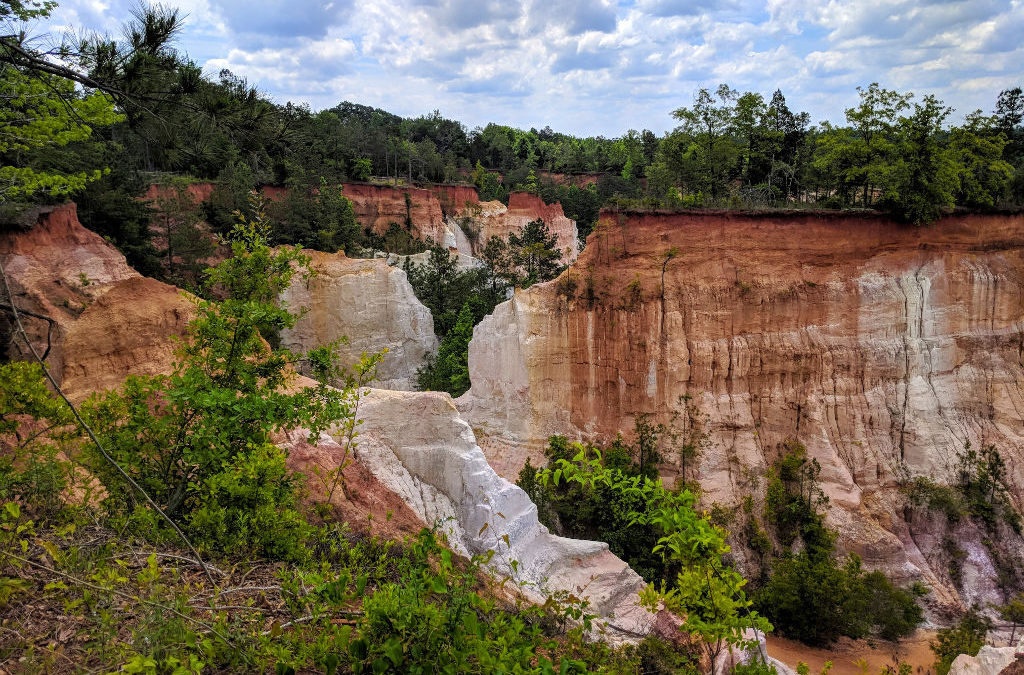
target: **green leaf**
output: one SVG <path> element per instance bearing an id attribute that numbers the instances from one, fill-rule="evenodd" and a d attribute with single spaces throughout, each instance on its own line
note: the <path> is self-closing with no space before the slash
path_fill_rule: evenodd
<path id="1" fill-rule="evenodd" d="M 360 638 L 351 642 L 349 649 L 350 656 L 357 661 L 362 661 L 366 659 L 368 652 L 368 641 L 364 638 Z"/>
<path id="2" fill-rule="evenodd" d="M 384 650 L 385 654 L 396 667 L 400 665 L 404 659 L 404 651 L 402 641 L 396 637 L 391 637 L 384 643 Z"/>

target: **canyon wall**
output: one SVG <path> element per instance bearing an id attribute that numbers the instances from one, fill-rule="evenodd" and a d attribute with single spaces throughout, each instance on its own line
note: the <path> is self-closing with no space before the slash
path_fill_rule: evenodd
<path id="1" fill-rule="evenodd" d="M 952 582 L 940 549 L 942 527 L 903 516 L 906 501 L 898 487 L 915 475 L 947 481 L 966 442 L 977 448 L 994 443 L 1005 459 L 1018 508 L 1024 495 L 1024 295 L 1024 218 L 1020 215 L 956 215 L 919 229 L 877 216 L 798 212 L 766 214 L 706 213 L 602 214 L 607 225 L 593 234 L 578 261 L 558 280 L 520 291 L 476 327 L 468 356 L 472 387 L 458 402 L 495 469 L 513 479 L 527 455 L 539 460 L 547 435 L 560 432 L 574 438 L 606 439 L 621 430 L 629 436 L 636 413 L 650 413 L 666 423 L 687 395 L 694 406 L 690 421 L 711 435 L 697 471 L 706 503 L 739 504 L 788 441 L 799 440 L 822 466 L 820 480 L 829 499 L 829 524 L 840 532 L 839 549 L 860 553 L 868 567 L 884 569 L 901 581 L 923 580 L 933 587 L 932 604 L 947 609 L 976 600 L 999 600 L 994 563 L 977 532 L 963 525 L 954 533 L 966 554 L 962 588 Z M 1019 541 L 1006 541 L 1016 556 L 1024 555 Z M 679 471 L 668 457 L 666 481 Z"/>
<path id="2" fill-rule="evenodd" d="M 557 247 L 561 254 L 560 258 L 561 264 L 568 264 L 577 258 L 578 250 L 578 234 L 576 222 L 566 217 L 560 203 L 545 204 L 539 196 L 523 192 L 514 192 L 510 194 L 508 207 L 499 202 L 481 202 L 478 208 L 472 212 L 470 226 L 475 228 L 480 233 L 477 237 L 478 247 L 482 247 L 493 235 L 506 240 L 511 233 L 517 233 L 530 222 L 539 219 L 543 220 L 550 233 L 556 237 Z"/>
<path id="3" fill-rule="evenodd" d="M 186 184 L 186 190 L 196 204 L 200 204 L 209 200 L 215 187 L 215 183 L 205 182 L 196 182 Z M 151 184 L 143 195 L 144 200 L 155 202 L 160 199 L 166 199 L 176 196 L 176 191 L 172 185 L 155 184 Z M 267 196 L 272 199 L 278 197 L 274 193 Z"/>
<path id="4" fill-rule="evenodd" d="M 88 306 L 120 283 L 139 276 L 127 263 L 124 257 L 101 237 L 79 224 L 75 203 L 43 208 L 27 215 L 24 225 L 9 225 L 0 230 L 0 260 L 8 276 L 14 301 L 19 308 L 35 315 L 23 314 L 22 321 L 37 351 L 42 355 L 50 344 L 51 349 L 49 361 L 52 374 L 59 379 L 63 371 L 64 338 L 70 326 Z M 16 338 L 11 313 L 0 310 L 0 345 L 9 358 L 32 358 L 23 340 Z M 0 303 L 7 304 L 6 294 L 0 289 Z"/>
<path id="5" fill-rule="evenodd" d="M 404 225 L 408 213 L 417 237 L 423 240 L 429 238 L 441 245 L 464 255 L 476 254 L 492 236 L 506 238 L 533 220 L 542 219 L 556 239 L 562 262 L 566 265 L 577 257 L 577 229 L 575 221 L 566 217 L 560 204 L 545 204 L 541 198 L 529 193 L 511 192 L 508 207 L 498 202 L 480 202 L 475 187 L 459 185 L 435 185 L 425 189 L 357 184 L 343 184 L 343 194 L 353 201 L 354 211 L 360 223 L 378 233 L 384 233 L 392 222 Z"/>
<path id="6" fill-rule="evenodd" d="M 449 184 L 434 184 L 428 188 L 437 199 L 444 215 L 456 217 L 472 211 L 480 202 L 477 190 L 473 185 Z"/>
<path id="7" fill-rule="evenodd" d="M 415 388 L 418 370 L 438 348 L 430 312 L 416 297 L 403 271 L 381 259 L 349 259 L 343 253 L 331 254 L 309 251 L 313 276 L 307 280 L 297 276 L 282 297 L 293 312 L 304 312 L 294 327 L 281 332 L 281 345 L 293 351 L 306 351 L 346 337 L 339 347 L 342 365 L 350 368 L 358 362 L 362 354 L 389 349 L 378 368 L 375 386 L 390 389 L 411 390 Z"/>
<path id="8" fill-rule="evenodd" d="M 499 202 L 480 202 L 476 188 L 470 185 L 438 184 L 421 187 L 403 187 L 362 183 L 345 183 L 341 185 L 342 194 L 352 201 L 354 213 L 359 224 L 378 234 L 384 234 L 393 222 L 405 228 L 408 220 L 412 236 L 423 241 L 429 240 L 462 256 L 474 256 L 492 235 L 504 238 L 534 220 L 542 218 L 556 239 L 564 265 L 575 259 L 577 252 L 577 230 L 575 222 L 565 216 L 560 203 L 546 204 L 538 196 L 521 192 L 512 192 L 507 207 Z M 214 188 L 213 183 L 196 183 L 188 185 L 188 193 L 199 203 L 208 200 Z M 143 197 L 149 200 L 170 196 L 170 190 L 164 186 L 151 185 Z M 279 200 L 287 193 L 284 188 L 267 186 L 261 189 L 269 200 Z"/>
<path id="9" fill-rule="evenodd" d="M 569 539 L 551 534 L 538 520 L 537 509 L 523 490 L 501 477 L 489 466 L 468 423 L 462 418 L 446 393 L 370 390 L 361 402 L 358 458 L 387 488 L 399 495 L 418 517 L 446 533 L 450 547 L 466 556 L 495 552 L 491 566 L 514 581 L 528 597 L 540 602 L 552 592 L 564 591 L 589 600 L 588 612 L 597 616 L 592 636 L 614 643 L 633 642 L 655 629 L 655 616 L 640 606 L 638 594 L 645 584 L 640 577 L 602 542 Z"/>
<path id="10" fill-rule="evenodd" d="M 385 233 L 392 222 L 405 227 L 408 218 L 411 222 L 414 232 L 419 239 L 424 240 L 428 238 L 441 245 L 446 245 L 445 235 L 447 231 L 440 203 L 434 193 L 426 189 L 410 187 L 395 187 L 358 183 L 344 183 L 342 187 L 342 194 L 352 202 L 355 215 L 360 224 L 379 234 Z"/>
<path id="11" fill-rule="evenodd" d="M 602 176 L 611 175 L 606 173 L 564 173 L 545 171 L 536 172 L 539 178 L 550 180 L 560 185 L 573 185 L 584 188 L 597 184 Z"/>

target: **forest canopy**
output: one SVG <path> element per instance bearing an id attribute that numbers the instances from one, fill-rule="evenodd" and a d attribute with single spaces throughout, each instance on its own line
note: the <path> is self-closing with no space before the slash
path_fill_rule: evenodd
<path id="1" fill-rule="evenodd" d="M 875 208 L 914 223 L 927 223 L 951 208 L 1008 208 L 1024 204 L 1024 96 L 1019 86 L 994 93 L 991 111 L 955 111 L 933 96 L 890 90 L 873 83 L 858 88 L 859 104 L 845 111 L 845 119 L 813 121 L 808 113 L 793 109 L 780 89 L 769 97 L 728 87 L 700 88 L 685 105 L 667 111 L 679 125 L 663 134 L 629 128 L 618 138 L 572 136 L 545 127 L 525 130 L 497 124 L 471 128 L 436 111 L 407 119 L 384 110 L 347 101 L 317 112 L 304 104 L 276 104 L 249 82 L 225 69 L 211 77 L 172 44 L 184 21 L 179 11 L 158 6 L 138 11 L 118 39 L 85 32 L 76 38 L 26 34 L 25 26 L 45 20 L 55 3 L 4 1 L 1 6 L 0 66 L 4 70 L 0 124 L 0 190 L 6 203 L 34 203 L 75 198 L 106 209 L 122 209 L 148 185 L 168 173 L 229 184 L 242 191 L 266 184 L 310 190 L 344 181 L 474 182 L 485 199 L 507 199 L 509 190 L 528 190 L 562 206 L 588 232 L 602 204 L 655 208 L 810 206 L 816 208 Z M 121 245 L 142 245 L 120 232 L 105 232 Z M 92 211 L 86 217 L 108 222 L 103 213 Z"/>

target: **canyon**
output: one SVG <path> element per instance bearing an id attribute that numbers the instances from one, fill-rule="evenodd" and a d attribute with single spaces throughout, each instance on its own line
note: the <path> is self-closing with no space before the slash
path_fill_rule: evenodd
<path id="1" fill-rule="evenodd" d="M 382 235 L 392 223 L 403 225 L 408 222 L 418 239 L 430 240 L 461 255 L 472 256 L 478 254 L 493 235 L 505 239 L 533 220 L 542 219 L 557 242 L 561 262 L 566 265 L 576 258 L 578 237 L 576 223 L 565 216 L 560 203 L 546 204 L 538 196 L 523 192 L 511 192 L 507 206 L 497 201 L 481 202 L 475 187 L 455 185 L 438 185 L 427 188 L 395 187 L 354 183 L 342 184 L 342 194 L 352 201 L 355 214 L 361 224 Z"/>
<path id="2" fill-rule="evenodd" d="M 350 454 L 358 461 L 343 467 L 347 443 L 340 428 L 311 439 L 300 429 L 281 434 L 278 444 L 289 450 L 288 466 L 309 476 L 312 493 L 324 497 L 324 487 L 315 478 L 342 467 L 352 494 L 331 501 L 357 527 L 396 537 L 413 534 L 422 526 L 436 526 L 454 550 L 470 557 L 497 550 L 493 571 L 511 578 L 527 597 L 540 603 L 549 593 L 563 591 L 589 599 L 595 618 L 593 635 L 617 644 L 659 630 L 671 637 L 675 627 L 640 606 L 638 594 L 645 582 L 603 543 L 554 536 L 538 521 L 537 510 L 524 491 L 491 470 L 469 426 L 446 394 L 408 391 L 417 366 L 437 348 L 430 314 L 413 294 L 404 272 L 380 259 L 347 259 L 344 254 L 310 252 L 313 277 L 297 277 L 282 299 L 303 315 L 294 329 L 282 331 L 281 345 L 302 351 L 350 335 L 339 350 L 344 364 L 351 366 L 362 351 L 388 350 L 373 387 L 361 390 L 358 439 Z M 80 401 L 94 392 L 119 387 L 129 375 L 152 375 L 172 372 L 176 339 L 195 315 L 194 297 L 167 284 L 137 275 L 118 251 L 78 222 L 74 203 L 42 212 L 26 228 L 0 232 L 0 261 L 13 283 L 15 303 L 38 316 L 23 315 L 32 344 L 41 354 L 47 341 L 45 315 L 57 317 L 49 338 L 53 345 L 47 360 L 60 386 L 71 399 Z M 31 359 L 27 349 L 15 350 L 14 327 L 7 326 L 10 356 Z M 298 374 L 292 387 L 312 384 Z M 62 254 L 51 255 L 59 243 Z"/>
<path id="3" fill-rule="evenodd" d="M 859 554 L 869 569 L 881 569 L 900 582 L 923 581 L 933 590 L 927 601 L 933 619 L 975 603 L 1002 600 L 994 583 L 996 562 L 983 543 L 984 533 L 962 522 L 954 534 L 965 555 L 962 585 L 952 581 L 941 545 L 944 532 L 934 518 L 909 514 L 904 487 L 915 475 L 949 482 L 963 448 L 995 445 L 1008 464 L 1008 478 L 1018 510 L 1024 497 L 1024 358 L 1024 218 L 1020 214 L 954 215 L 920 229 L 871 214 L 797 213 L 704 213 L 604 213 L 580 257 L 560 279 L 519 291 L 477 326 L 469 350 L 471 389 L 456 403 L 477 432 L 481 446 L 498 473 L 513 478 L 528 457 L 538 465 L 548 435 L 561 434 L 573 439 L 607 441 L 620 431 L 628 436 L 639 413 L 666 424 L 680 410 L 679 424 L 707 433 L 708 444 L 689 478 L 699 481 L 703 500 L 738 512 L 746 495 L 759 499 L 767 469 L 789 443 L 799 442 L 821 466 L 820 485 L 828 499 L 828 524 L 839 532 L 838 549 Z M 1015 560 L 1024 554 L 1020 537 L 1010 532 L 1003 542 Z M 669 453 L 663 472 L 667 483 L 679 477 L 679 461 Z M 756 566 L 742 541 L 734 540 L 739 566 Z"/>
<path id="4" fill-rule="evenodd" d="M 445 394 L 411 391 L 418 370 L 437 346 L 429 311 L 415 298 L 403 271 L 383 261 L 312 252 L 315 278 L 297 279 L 283 297 L 293 309 L 306 309 L 295 329 L 281 333 L 282 344 L 300 351 L 347 336 L 342 355 L 350 366 L 363 351 L 390 349 L 361 405 L 355 484 L 363 486 L 357 511 L 399 513 L 395 533 L 438 522 L 453 549 L 468 555 L 500 549 L 496 571 L 507 574 L 514 558 L 522 581 L 537 592 L 586 588 L 613 642 L 657 629 L 658 618 L 636 607 L 640 578 L 602 544 L 558 538 L 538 521 L 536 508 L 514 482 L 527 458 L 540 465 L 549 435 L 601 442 L 631 432 L 637 414 L 679 425 L 708 437 L 700 458 L 687 469 L 669 452 L 662 470 L 664 481 L 697 480 L 706 506 L 717 505 L 740 518 L 744 496 L 762 509 L 764 474 L 787 446 L 798 441 L 820 465 L 829 526 L 837 530 L 839 551 L 858 553 L 867 568 L 883 570 L 901 584 L 922 581 L 930 587 L 927 619 L 936 626 L 973 602 L 1001 602 L 998 562 L 978 526 L 966 520 L 952 527 L 935 515 L 910 508 L 905 487 L 917 475 L 949 483 L 963 447 L 996 446 L 1006 461 L 1012 499 L 1024 507 L 1024 355 L 1024 218 L 1019 214 L 954 214 L 921 229 L 870 214 L 787 212 L 720 212 L 644 213 L 605 211 L 584 249 L 559 279 L 519 291 L 476 326 L 469 348 L 470 390 L 454 402 Z M 45 210 L 26 228 L 0 232 L 0 253 L 19 307 L 53 320 L 26 317 L 26 326 L 39 352 L 51 343 L 50 368 L 74 400 L 118 384 L 128 375 L 169 372 L 173 358 L 172 336 L 181 335 L 194 312 L 193 298 L 171 286 L 139 276 L 107 242 L 80 226 L 72 204 Z M 562 208 L 513 195 L 508 207 L 473 201 L 476 191 L 424 189 L 415 227 L 421 234 L 469 215 L 499 232 L 516 218 L 557 217 Z M 338 435 L 315 439 L 283 438 L 296 471 L 331 465 L 345 449 Z M 371 208 L 381 222 L 406 211 L 404 192 L 394 189 Z M 951 536 L 964 552 L 961 581 L 953 580 L 942 545 Z M 1016 560 L 1024 556 L 1021 537 L 1006 531 L 999 550 Z M 742 538 L 733 536 L 733 556 L 742 569 L 757 564 Z M 25 350 L 8 338 L 8 355 L 25 359 Z"/>

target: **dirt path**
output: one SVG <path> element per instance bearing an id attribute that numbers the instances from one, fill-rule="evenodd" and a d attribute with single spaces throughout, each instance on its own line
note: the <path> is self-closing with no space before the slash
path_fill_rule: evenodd
<path id="1" fill-rule="evenodd" d="M 861 675 L 862 669 L 856 665 L 861 658 L 868 663 L 867 675 L 878 675 L 883 667 L 892 664 L 896 655 L 901 662 L 910 664 L 915 675 L 926 675 L 932 671 L 934 656 L 929 647 L 929 643 L 934 636 L 934 632 L 920 630 L 897 645 L 883 641 L 851 640 L 844 637 L 832 647 L 827 649 L 812 648 L 795 641 L 769 636 L 767 640 L 768 654 L 795 669 L 800 661 L 809 665 L 811 675 L 818 675 L 826 661 L 833 661 L 833 667 L 829 675 Z"/>

